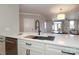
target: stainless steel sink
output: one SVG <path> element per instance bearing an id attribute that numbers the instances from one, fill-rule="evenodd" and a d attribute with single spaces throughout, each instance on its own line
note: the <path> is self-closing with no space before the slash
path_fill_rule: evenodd
<path id="1" fill-rule="evenodd" d="M 25 38 L 29 38 L 41 40 L 49 40 L 53 41 L 55 37 L 56 36 L 46 36 L 48 37 L 43 36 L 39 36 L 29 35 L 30 36 L 26 36 Z"/>

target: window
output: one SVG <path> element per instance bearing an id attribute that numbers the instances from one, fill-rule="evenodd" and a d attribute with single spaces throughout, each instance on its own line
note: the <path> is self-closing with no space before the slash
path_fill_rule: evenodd
<path id="1" fill-rule="evenodd" d="M 74 29 L 74 21 L 70 21 L 70 29 Z"/>

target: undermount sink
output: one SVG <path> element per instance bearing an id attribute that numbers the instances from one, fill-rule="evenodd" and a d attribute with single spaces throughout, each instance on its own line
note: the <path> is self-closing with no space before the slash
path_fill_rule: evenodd
<path id="1" fill-rule="evenodd" d="M 30 36 L 26 36 L 25 38 L 29 38 L 42 40 L 49 40 L 53 41 L 55 37 L 56 36 L 46 36 L 48 37 L 43 36 L 39 36 L 29 35 Z"/>

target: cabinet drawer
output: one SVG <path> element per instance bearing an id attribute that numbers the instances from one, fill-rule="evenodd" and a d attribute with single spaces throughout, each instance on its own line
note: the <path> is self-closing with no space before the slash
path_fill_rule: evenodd
<path id="1" fill-rule="evenodd" d="M 44 43 L 31 41 L 27 40 L 23 40 L 22 39 L 18 40 L 18 42 L 19 46 L 20 45 L 32 47 L 39 48 L 41 49 L 44 48 Z"/>
<path id="2" fill-rule="evenodd" d="M 34 48 L 38 49 L 36 48 L 41 49 L 43 50 L 45 46 L 45 44 L 40 42 L 32 42 L 32 43 L 31 47 Z"/>
<path id="3" fill-rule="evenodd" d="M 29 47 L 31 45 L 27 45 L 32 43 L 31 42 L 26 40 L 19 39 L 18 41 L 18 45 L 22 47 L 27 47 L 25 46 Z"/>
<path id="4" fill-rule="evenodd" d="M 22 39 L 18 39 L 18 43 L 21 44 L 31 43 L 31 41 L 26 40 Z"/>

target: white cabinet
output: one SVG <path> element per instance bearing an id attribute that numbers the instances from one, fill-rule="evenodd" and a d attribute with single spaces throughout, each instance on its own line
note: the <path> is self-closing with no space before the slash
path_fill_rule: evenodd
<path id="1" fill-rule="evenodd" d="M 0 55 L 5 55 L 5 37 L 4 36 L 0 36 Z"/>
<path id="2" fill-rule="evenodd" d="M 61 50 L 52 48 L 53 49 L 50 48 L 48 49 L 46 49 L 46 53 L 44 54 L 49 55 L 62 55 Z"/>
<path id="3" fill-rule="evenodd" d="M 76 53 L 76 49 L 75 48 L 65 47 L 67 46 L 62 46 L 51 44 L 47 44 L 46 47 L 46 53 L 44 54 L 49 55 L 75 55 Z"/>
<path id="4" fill-rule="evenodd" d="M 44 43 L 32 41 L 31 50 L 30 54 L 33 55 L 44 55 L 45 45 Z"/>
<path id="5" fill-rule="evenodd" d="M 76 50 L 76 55 L 79 55 L 79 49 L 77 47 Z"/>
<path id="6" fill-rule="evenodd" d="M 61 53 L 62 55 L 61 50 L 55 49 L 50 49 L 45 51 L 47 52 L 44 54 L 49 55 L 61 55 Z"/>
<path id="7" fill-rule="evenodd" d="M 18 54 L 21 55 L 26 55 L 26 48 L 27 50 L 26 45 L 26 41 L 22 39 L 18 39 Z"/>
<path id="8" fill-rule="evenodd" d="M 30 41 L 21 39 L 18 39 L 18 54 L 21 55 L 40 55 L 44 54 L 44 44 L 42 43 Z"/>
<path id="9" fill-rule="evenodd" d="M 75 55 L 75 54 L 79 55 L 79 50 L 78 49 L 69 47 L 57 45 L 44 43 L 35 41 L 31 41 L 29 38 L 29 40 L 25 39 L 27 40 L 22 39 L 18 39 L 18 54 L 21 55 Z"/>
<path id="10" fill-rule="evenodd" d="M 61 50 L 57 48 L 61 48 L 59 47 L 57 47 L 51 44 L 46 44 L 46 48 L 45 51 L 46 49 L 45 54 L 48 55 L 62 55 Z"/>

